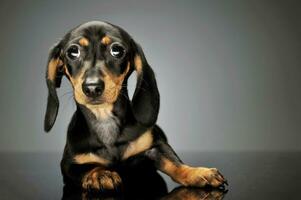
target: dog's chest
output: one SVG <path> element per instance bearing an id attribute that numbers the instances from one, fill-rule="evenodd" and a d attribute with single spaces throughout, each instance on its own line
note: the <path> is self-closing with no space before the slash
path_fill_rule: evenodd
<path id="1" fill-rule="evenodd" d="M 120 126 L 119 128 L 120 123 L 118 118 L 112 115 L 104 119 L 96 120 L 96 119 L 92 121 L 92 130 L 95 134 L 97 137 L 97 139 L 107 147 L 109 147 L 113 145 L 116 141 L 120 131 Z"/>

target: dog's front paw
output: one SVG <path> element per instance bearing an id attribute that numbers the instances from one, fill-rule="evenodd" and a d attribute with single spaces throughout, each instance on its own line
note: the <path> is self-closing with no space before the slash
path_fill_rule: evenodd
<path id="1" fill-rule="evenodd" d="M 95 191 L 112 190 L 116 190 L 120 187 L 121 183 L 121 179 L 119 175 L 115 172 L 114 172 L 107 170 L 102 169 L 104 168 L 97 167 L 90 171 L 83 177 L 82 181 L 82 185 L 83 189 L 90 191 Z"/>
<path id="2" fill-rule="evenodd" d="M 184 166 L 180 171 L 178 178 L 178 182 L 185 186 L 191 186 L 202 187 L 207 186 L 218 187 L 222 186 L 227 183 L 227 181 L 219 171 L 215 168 L 207 168 L 201 167 L 193 168 L 195 167 Z"/>

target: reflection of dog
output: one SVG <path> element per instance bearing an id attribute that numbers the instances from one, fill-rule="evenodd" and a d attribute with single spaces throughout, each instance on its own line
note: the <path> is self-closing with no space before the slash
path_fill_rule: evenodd
<path id="1" fill-rule="evenodd" d="M 164 197 L 159 200 L 177 200 L 175 199 L 182 200 L 221 200 L 224 198 L 226 191 L 221 190 L 217 189 L 208 189 L 194 188 L 184 187 L 180 187 L 175 189 L 174 190 Z"/>
<path id="2" fill-rule="evenodd" d="M 222 200 L 225 196 L 225 191 L 217 189 L 205 189 L 201 188 L 185 187 L 181 186 L 173 190 L 169 193 L 165 195 L 159 196 L 155 196 L 151 193 L 146 193 L 143 195 L 138 195 L 134 193 L 129 194 L 124 196 L 119 194 L 107 194 L 103 195 L 94 193 L 82 192 L 79 190 L 73 189 L 75 190 L 73 190 L 69 188 L 68 187 L 69 191 L 67 191 L 67 188 L 64 188 L 64 192 L 62 200 L 76 199 L 89 200 L 91 199 L 96 200 L 110 200 L 133 199 L 141 199 L 150 200 L 154 199 L 161 200 Z"/>
<path id="3" fill-rule="evenodd" d="M 46 76 L 49 93 L 44 127 L 46 131 L 50 131 L 56 119 L 59 103 L 56 90 L 60 85 L 63 74 L 68 78 L 72 86 L 77 108 L 69 125 L 66 144 L 62 161 L 61 167 L 65 183 L 80 185 L 85 189 L 100 190 L 116 189 L 122 182 L 117 169 L 124 164 L 133 165 L 143 159 L 148 159 L 156 168 L 170 176 L 175 181 L 186 186 L 201 186 L 209 185 L 216 187 L 222 186 L 226 181 L 217 169 L 200 167 L 196 168 L 184 165 L 167 142 L 166 136 L 156 124 L 159 107 L 159 94 L 153 70 L 148 64 L 140 46 L 122 29 L 109 23 L 93 21 L 83 24 L 73 29 L 63 37 L 63 39 L 52 48 L 49 57 Z M 127 89 L 127 79 L 135 69 L 137 76 L 137 86 L 132 101 L 129 100 Z"/>

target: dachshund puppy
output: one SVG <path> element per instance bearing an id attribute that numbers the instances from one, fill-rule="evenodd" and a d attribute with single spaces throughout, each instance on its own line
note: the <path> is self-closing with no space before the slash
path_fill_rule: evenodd
<path id="1" fill-rule="evenodd" d="M 45 132 L 50 131 L 55 122 L 59 107 L 59 101 L 56 90 L 60 86 L 62 77 L 65 76 L 71 83 L 77 108 L 68 127 L 67 139 L 61 164 L 61 169 L 65 183 L 77 185 L 86 190 L 104 191 L 118 189 L 122 182 L 119 172 L 123 167 L 133 166 L 140 162 L 147 162 L 146 170 L 151 167 L 159 170 L 170 176 L 173 180 L 185 186 L 203 187 L 207 185 L 215 187 L 223 186 L 227 182 L 216 168 L 192 167 L 184 164 L 169 145 L 163 132 L 156 123 L 159 109 L 159 94 L 154 73 L 147 61 L 140 45 L 135 42 L 130 35 L 121 28 L 106 22 L 92 21 L 78 26 L 67 33 L 50 51 L 46 74 L 46 81 L 48 88 L 48 99 L 44 125 Z M 127 80 L 134 70 L 137 75 L 137 85 L 132 100 L 129 99 L 127 88 Z"/>

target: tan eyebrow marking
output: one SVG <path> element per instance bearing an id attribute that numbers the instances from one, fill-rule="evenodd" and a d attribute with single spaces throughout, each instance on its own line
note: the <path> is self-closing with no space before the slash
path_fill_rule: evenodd
<path id="1" fill-rule="evenodd" d="M 104 36 L 101 41 L 102 44 L 106 45 L 110 44 L 112 40 L 110 40 L 112 39 L 107 36 Z"/>
<path id="2" fill-rule="evenodd" d="M 109 164 L 109 161 L 93 153 L 87 153 L 85 154 L 79 154 L 74 157 L 75 162 L 78 164 L 97 163 L 100 164 L 105 165 Z"/>
<path id="3" fill-rule="evenodd" d="M 79 40 L 79 44 L 82 46 L 88 46 L 89 44 L 89 40 L 86 38 L 84 37 Z"/>

